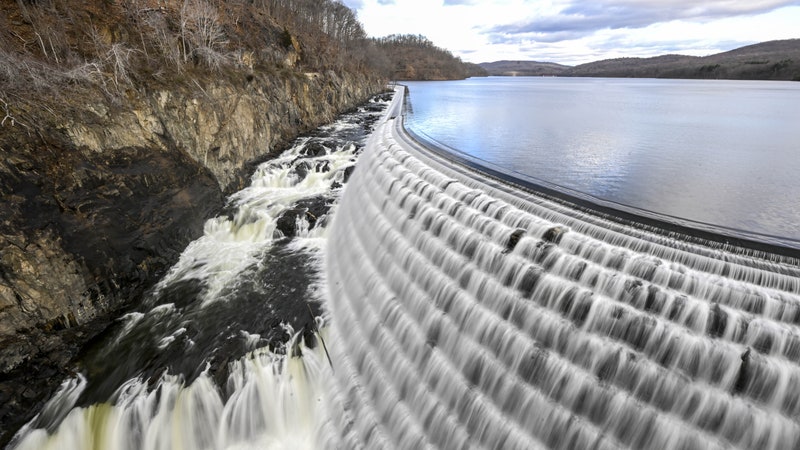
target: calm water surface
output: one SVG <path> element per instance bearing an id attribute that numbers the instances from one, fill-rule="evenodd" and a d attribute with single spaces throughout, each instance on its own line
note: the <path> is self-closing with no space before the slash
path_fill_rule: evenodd
<path id="1" fill-rule="evenodd" d="M 411 111 L 405 124 L 414 132 L 439 143 L 529 177 L 606 201 L 718 228 L 737 235 L 756 234 L 755 238 L 800 248 L 800 83 L 754 81 L 493 77 L 449 82 L 408 82 Z"/>

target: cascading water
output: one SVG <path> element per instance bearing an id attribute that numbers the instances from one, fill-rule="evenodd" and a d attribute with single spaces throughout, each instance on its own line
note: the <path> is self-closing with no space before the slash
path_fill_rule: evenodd
<path id="1" fill-rule="evenodd" d="M 203 236 L 189 245 L 171 270 L 137 310 L 124 316 L 87 350 L 78 365 L 83 373 L 65 382 L 40 413 L 15 436 L 10 449 L 213 449 L 318 448 L 317 431 L 332 413 L 326 411 L 324 388 L 332 369 L 321 345 L 308 346 L 318 340 L 317 328 L 326 333 L 319 311 L 323 296 L 322 254 L 330 215 L 369 132 L 388 104 L 391 96 L 378 96 L 359 110 L 296 141 L 290 150 L 258 167 L 248 187 L 229 198 L 226 214 L 208 221 Z"/>
<path id="2" fill-rule="evenodd" d="M 751 251 L 620 222 L 486 178 L 425 149 L 403 132 L 398 95 L 386 121 L 376 129 L 337 211 L 326 256 L 335 383 L 327 409 L 341 411 L 321 428 L 322 440 L 337 448 L 721 448 L 783 449 L 800 447 L 800 264 L 793 258 Z"/>

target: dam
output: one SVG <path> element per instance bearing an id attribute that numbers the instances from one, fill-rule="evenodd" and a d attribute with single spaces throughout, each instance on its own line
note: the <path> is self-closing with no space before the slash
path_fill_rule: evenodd
<path id="1" fill-rule="evenodd" d="M 123 316 L 82 362 L 82 370 L 64 383 L 36 417 L 21 429 L 7 448 L 17 450 L 110 448 L 117 449 L 533 449 L 691 449 L 724 448 L 781 449 L 800 447 L 800 262 L 795 249 L 730 237 L 592 204 L 509 176 L 500 169 L 421 142 L 404 129 L 404 87 L 399 86 L 392 98 L 378 97 L 357 112 L 299 140 L 281 156 L 259 165 L 248 187 L 230 197 L 227 212 L 207 222 L 205 235 L 191 244 L 141 308 Z"/>
<path id="2" fill-rule="evenodd" d="M 329 411 L 337 411 L 321 430 L 322 441 L 339 448 L 682 448 L 797 448 L 800 443 L 800 277 L 800 267 L 794 253 L 742 246 L 676 226 L 598 211 L 503 180 L 419 143 L 403 129 L 403 87 L 399 87 L 393 103 L 371 137 L 336 212 L 326 255 L 331 352 L 334 371 Z"/>

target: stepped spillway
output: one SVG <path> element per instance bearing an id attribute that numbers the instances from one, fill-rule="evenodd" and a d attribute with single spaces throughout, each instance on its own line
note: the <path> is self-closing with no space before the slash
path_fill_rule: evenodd
<path id="1" fill-rule="evenodd" d="M 619 220 L 485 176 L 419 144 L 403 130 L 401 87 L 389 111 L 372 136 L 337 210 L 325 256 L 331 320 L 330 338 L 334 377 L 327 411 L 335 411 L 321 430 L 320 442 L 343 448 L 729 448 L 797 448 L 800 444 L 800 269 L 797 258 L 746 249 Z"/>

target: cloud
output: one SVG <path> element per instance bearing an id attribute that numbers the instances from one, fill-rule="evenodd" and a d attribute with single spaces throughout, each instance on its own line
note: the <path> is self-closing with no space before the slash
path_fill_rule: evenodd
<path id="1" fill-rule="evenodd" d="M 356 10 L 364 8 L 368 0 L 341 0 L 341 4 L 342 3 L 349 8 L 355 11 Z M 377 4 L 383 6 L 395 5 L 398 0 L 376 0 Z"/>
<path id="2" fill-rule="evenodd" d="M 702 56 L 758 42 L 798 37 L 797 25 L 800 21 L 800 0 L 699 0 L 692 2 L 680 0 L 367 0 L 339 0 L 356 9 L 368 35 L 378 37 L 390 34 L 422 34 L 440 47 L 449 49 L 466 61 L 474 62 L 525 59 L 557 62 L 571 65 L 603 59 L 630 56 L 651 56 L 668 53 Z"/>
<path id="3" fill-rule="evenodd" d="M 507 39 L 517 37 L 543 42 L 556 42 L 584 37 L 605 29 L 631 29 L 644 28 L 655 24 L 680 20 L 690 22 L 703 22 L 716 19 L 761 14 L 783 7 L 800 5 L 800 0 L 754 0 L 750 1 L 716 0 L 694 3 L 688 3 L 683 0 L 602 0 L 589 3 L 572 0 L 558 14 L 539 16 L 522 22 L 492 27 L 488 30 L 492 40 Z"/>
<path id="4" fill-rule="evenodd" d="M 342 3 L 349 8 L 353 10 L 356 10 L 363 7 L 364 3 L 364 0 L 342 0 Z"/>
<path id="5" fill-rule="evenodd" d="M 488 38 L 490 44 L 518 44 L 523 36 L 527 40 L 544 43 L 553 43 L 574 40 L 582 38 L 590 33 L 583 31 L 561 30 L 560 31 L 533 33 L 528 32 L 520 33 L 489 33 Z"/>
<path id="6" fill-rule="evenodd" d="M 609 53 L 621 48 L 625 49 L 625 55 L 632 57 L 650 57 L 656 55 L 678 54 L 699 56 L 718 53 L 724 49 L 732 49 L 755 43 L 747 40 L 725 40 L 719 41 L 715 40 L 712 44 L 691 38 L 687 39 L 671 39 L 660 41 L 635 41 L 623 35 L 617 35 L 604 39 L 599 39 L 592 43 L 592 50 L 601 53 Z"/>

